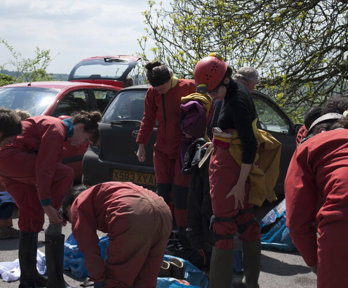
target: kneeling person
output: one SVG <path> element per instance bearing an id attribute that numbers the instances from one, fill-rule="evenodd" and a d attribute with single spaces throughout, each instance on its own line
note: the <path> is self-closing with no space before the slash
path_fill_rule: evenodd
<path id="1" fill-rule="evenodd" d="M 77 243 L 85 258 L 85 264 L 91 278 L 95 283 L 95 287 L 126 287 L 145 288 L 156 287 L 157 278 L 162 262 L 168 239 L 172 229 L 172 218 L 170 210 L 164 200 L 155 193 L 140 186 L 127 182 L 107 182 L 93 186 L 88 189 L 83 185 L 72 188 L 64 200 L 62 208 L 64 218 L 72 223 L 72 231 Z M 97 230 L 107 233 L 109 238 L 109 245 L 107 249 L 107 259 L 105 263 L 101 257 Z"/>

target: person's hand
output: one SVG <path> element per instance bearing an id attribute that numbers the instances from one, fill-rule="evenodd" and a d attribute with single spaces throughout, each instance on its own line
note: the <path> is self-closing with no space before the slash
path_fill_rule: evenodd
<path id="1" fill-rule="evenodd" d="M 144 162 L 146 158 L 146 154 L 145 145 L 143 144 L 139 144 L 138 150 L 137 150 L 136 154 L 138 158 L 139 162 Z"/>
<path id="2" fill-rule="evenodd" d="M 313 266 L 311 267 L 310 267 L 313 273 L 317 274 L 317 266 Z"/>
<path id="3" fill-rule="evenodd" d="M 58 210 L 57 210 L 53 207 L 50 205 L 46 206 L 43 206 L 43 209 L 44 211 L 47 215 L 49 219 L 50 223 L 62 223 L 63 221 L 63 219 Z"/>
<path id="4" fill-rule="evenodd" d="M 234 196 L 235 201 L 235 205 L 234 209 L 237 209 L 239 202 L 241 206 L 242 209 L 244 206 L 245 188 L 245 182 L 237 182 L 235 186 L 233 186 L 229 193 L 225 196 L 226 199 L 232 196 Z"/>

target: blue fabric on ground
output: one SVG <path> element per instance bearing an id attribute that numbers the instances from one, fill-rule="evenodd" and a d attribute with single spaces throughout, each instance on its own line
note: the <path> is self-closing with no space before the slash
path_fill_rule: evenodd
<path id="1" fill-rule="evenodd" d="M 208 277 L 198 268 L 192 264 L 188 261 L 181 258 L 170 255 L 164 255 L 164 260 L 169 261 L 170 258 L 176 258 L 180 260 L 184 263 L 184 276 L 185 280 L 191 284 L 190 286 L 185 285 L 178 282 L 173 278 L 158 278 L 157 288 L 177 288 L 181 287 L 202 288 L 208 288 Z M 80 278 L 84 278 L 88 276 L 88 272 L 84 264 L 84 257 L 82 253 L 79 249 L 77 245 L 76 240 L 71 233 L 64 243 L 64 270 L 70 271 L 75 277 Z M 101 255 L 105 262 L 107 256 L 106 254 L 108 243 L 108 236 L 100 237 L 99 245 L 101 249 Z"/>
<path id="2" fill-rule="evenodd" d="M 286 214 L 285 199 L 274 208 L 266 214 L 260 223 L 261 229 L 261 244 L 263 249 L 275 249 L 290 252 L 297 251 L 290 237 L 288 228 L 286 226 Z"/>

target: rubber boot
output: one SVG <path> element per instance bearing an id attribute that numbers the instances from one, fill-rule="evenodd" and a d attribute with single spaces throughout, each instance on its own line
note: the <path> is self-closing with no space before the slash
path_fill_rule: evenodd
<path id="1" fill-rule="evenodd" d="M 209 288 L 230 288 L 231 286 L 233 274 L 233 250 L 224 250 L 213 247 L 210 265 L 209 280 Z"/>
<path id="2" fill-rule="evenodd" d="M 36 267 L 37 262 L 36 260 L 37 254 L 38 232 L 28 232 L 20 231 L 19 250 L 19 261 L 21 273 L 20 278 L 20 283 L 19 288 L 27 288 L 46 287 L 47 283 L 47 279 L 43 276 L 39 274 Z"/>
<path id="3" fill-rule="evenodd" d="M 73 288 L 67 284 L 64 279 L 63 274 L 64 249 L 64 235 L 54 235 L 54 236 L 45 234 L 45 247 L 46 257 L 47 271 L 48 279 L 47 288 Z"/>
<path id="4" fill-rule="evenodd" d="M 259 288 L 258 281 L 259 276 L 260 272 L 260 265 L 261 249 L 261 245 L 260 241 L 252 241 L 254 242 L 243 241 L 243 261 L 244 273 L 244 277 L 242 281 L 245 287 L 250 288 Z"/>

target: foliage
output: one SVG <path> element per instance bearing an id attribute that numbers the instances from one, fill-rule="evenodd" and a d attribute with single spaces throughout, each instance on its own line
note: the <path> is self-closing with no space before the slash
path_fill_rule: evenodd
<path id="1" fill-rule="evenodd" d="M 145 54 L 146 46 L 150 38 L 156 45 L 150 49 L 156 58 L 164 61 L 178 76 L 191 78 L 194 67 L 198 60 L 212 52 L 219 52 L 234 70 L 242 66 L 252 66 L 258 69 L 260 77 L 258 89 L 268 94 L 296 120 L 303 115 L 304 110 L 314 104 L 320 104 L 333 94 L 347 94 L 348 48 L 347 38 L 348 32 L 348 3 L 343 0 L 312 0 L 308 1 L 280 0 L 172 0 L 169 8 L 164 8 L 162 3 L 150 0 L 148 10 L 144 12 L 146 35 L 138 39 L 145 61 L 148 60 Z"/>
<path id="2" fill-rule="evenodd" d="M 0 65 L 0 70 L 4 70 L 6 65 L 10 65 L 15 72 L 15 76 L 9 78 L 5 77 L 0 77 L 0 86 L 12 83 L 19 82 L 29 82 L 45 80 L 51 80 L 51 77 L 47 74 L 46 70 L 51 61 L 50 52 L 49 50 L 41 50 L 37 47 L 35 51 L 35 55 L 33 59 L 27 58 L 27 59 L 22 57 L 21 53 L 17 52 L 8 42 L 0 38 L 0 45 L 2 44 L 7 48 L 11 55 L 11 60 L 7 63 Z"/>

